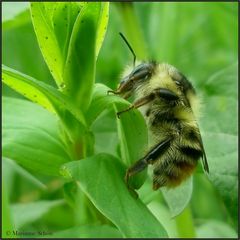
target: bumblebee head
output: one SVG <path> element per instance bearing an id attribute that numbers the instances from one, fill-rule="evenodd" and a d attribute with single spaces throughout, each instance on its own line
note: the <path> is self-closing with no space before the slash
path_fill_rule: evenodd
<path id="1" fill-rule="evenodd" d="M 149 81 L 150 90 L 147 91 L 152 91 L 155 89 L 159 89 L 159 88 L 168 90 L 174 94 L 180 99 L 184 99 L 184 98 L 188 99 L 188 95 L 191 94 L 191 95 L 195 95 L 195 91 L 192 85 L 182 73 L 177 69 L 171 65 L 165 63 L 159 64 L 158 64 L 155 70 L 154 74 Z"/>
<path id="2" fill-rule="evenodd" d="M 141 63 L 135 67 L 133 69 L 129 74 L 122 78 L 122 79 L 118 87 L 117 92 L 124 98 L 126 98 L 132 94 L 132 93 L 137 87 L 138 86 L 144 83 L 151 78 L 152 74 L 153 75 L 156 64 L 155 62 L 150 62 L 148 63 Z"/>

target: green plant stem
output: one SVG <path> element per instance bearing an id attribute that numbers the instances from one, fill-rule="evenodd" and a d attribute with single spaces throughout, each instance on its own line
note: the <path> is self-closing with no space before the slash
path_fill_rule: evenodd
<path id="1" fill-rule="evenodd" d="M 144 39 L 139 22 L 135 13 L 133 4 L 131 3 L 119 3 L 115 5 L 118 7 L 119 11 L 123 24 L 125 33 L 124 34 L 127 38 L 130 43 L 138 59 L 145 60 L 148 58 L 148 53 Z"/>
<path id="2" fill-rule="evenodd" d="M 192 238 L 196 237 L 196 234 L 194 226 L 193 221 L 191 210 L 189 206 L 187 207 L 186 207 L 182 213 L 175 218 L 177 219 L 175 219 L 178 232 L 180 238 Z"/>
<path id="3" fill-rule="evenodd" d="M 72 160 L 80 160 L 85 158 L 94 154 L 94 137 L 91 131 L 82 132 L 75 131 L 73 134 L 69 129 L 67 134 L 65 131 L 67 130 L 60 126 L 63 131 L 62 136 L 70 154 Z M 106 218 L 99 212 L 86 195 L 81 189 L 79 186 L 74 196 L 75 201 L 74 205 L 75 215 L 75 222 L 76 226 L 92 223 L 96 222 L 109 223 L 108 219 Z M 69 138 L 69 136 L 76 136 L 73 143 Z M 72 129 L 78 129 L 77 127 Z"/>

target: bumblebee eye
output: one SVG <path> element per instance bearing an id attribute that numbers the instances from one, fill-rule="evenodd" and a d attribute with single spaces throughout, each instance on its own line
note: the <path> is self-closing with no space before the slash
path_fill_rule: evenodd
<path id="1" fill-rule="evenodd" d="M 151 75 L 153 71 L 153 67 L 152 64 L 147 64 L 143 63 L 145 64 L 141 64 L 136 67 L 135 67 L 129 76 L 129 78 L 135 81 L 142 80 L 147 80 Z"/>

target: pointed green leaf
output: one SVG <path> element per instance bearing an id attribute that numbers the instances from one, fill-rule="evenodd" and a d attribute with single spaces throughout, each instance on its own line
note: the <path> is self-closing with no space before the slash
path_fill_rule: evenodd
<path id="1" fill-rule="evenodd" d="M 32 20 L 39 44 L 41 50 L 45 60 L 52 74 L 58 85 L 63 88 L 68 94 L 70 96 L 82 102 L 82 98 L 78 96 L 78 93 L 84 97 L 84 102 L 81 106 L 85 108 L 85 102 L 88 104 L 90 100 L 95 70 L 95 58 L 97 57 L 103 41 L 107 27 L 108 19 L 109 3 L 93 3 L 59 2 L 51 3 L 35 2 L 31 4 Z"/>
<path id="2" fill-rule="evenodd" d="M 64 65 L 64 61 L 62 53 L 55 34 L 53 28 L 53 24 L 51 20 L 51 9 L 46 5 L 42 2 L 31 2 L 31 13 L 33 25 L 35 30 L 39 45 L 45 60 L 57 84 L 60 85 L 63 83 L 62 70 Z M 57 3 L 51 3 L 51 8 L 54 9 L 57 5 Z"/>
<path id="3" fill-rule="evenodd" d="M 75 107 L 75 106 L 67 96 L 66 96 L 56 89 L 42 82 L 38 81 L 31 77 L 14 70 L 3 65 L 3 72 L 2 76 L 3 82 L 13 89 L 20 93 L 29 99 L 38 104 L 42 106 L 51 112 L 57 113 L 60 118 L 65 125 L 69 129 L 74 129 L 73 121 L 78 121 L 79 125 L 84 126 L 85 124 L 85 120 L 80 110 Z"/>
<path id="4" fill-rule="evenodd" d="M 109 3 L 107 2 L 103 2 L 101 6 L 101 12 L 98 19 L 98 27 L 97 31 L 96 46 L 96 59 L 98 55 L 104 39 L 106 32 L 108 23 L 109 15 Z"/>
<path id="5" fill-rule="evenodd" d="M 99 154 L 92 157 L 82 160 L 69 163 L 64 165 L 63 170 L 64 175 L 72 176 L 72 178 L 76 180 L 82 190 L 99 210 L 116 225 L 123 235 L 126 237 L 150 238 L 167 237 L 166 231 L 162 226 L 141 201 L 142 200 L 133 198 L 129 192 L 124 182 L 124 168 L 116 158 L 107 154 Z"/>
<path id="6" fill-rule="evenodd" d="M 77 18 L 73 28 L 68 50 L 67 58 L 64 70 L 64 83 L 67 85 L 64 89 L 67 95 L 71 96 L 82 109 L 86 110 L 90 102 L 92 93 L 93 85 L 95 78 L 95 66 L 96 44 L 98 18 L 101 12 L 101 3 L 97 3 L 92 2 L 84 5 L 80 13 Z"/>

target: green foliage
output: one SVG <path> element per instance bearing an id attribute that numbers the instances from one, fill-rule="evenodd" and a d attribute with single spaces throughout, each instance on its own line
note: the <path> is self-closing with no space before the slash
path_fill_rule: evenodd
<path id="1" fill-rule="evenodd" d="M 236 237 L 238 203 L 237 167 L 237 4 L 229 3 L 198 3 L 110 3 L 90 2 L 34 2 L 29 5 L 21 3 L 3 4 L 3 64 L 2 68 L 3 92 L 3 196 L 2 202 L 3 214 L 3 237 L 15 237 L 13 231 L 35 232 L 35 237 L 43 237 L 38 231 L 50 231 L 46 237 L 71 237 L 152 237 Z M 119 30 L 125 34 L 140 59 L 153 58 L 161 62 L 168 62 L 181 70 L 194 84 L 205 105 L 200 123 L 201 131 L 210 169 L 208 177 L 200 170 L 178 188 L 153 192 L 151 188 L 151 176 L 145 171 L 131 180 L 131 185 L 138 189 L 139 198 L 135 199 L 128 190 L 123 180 L 126 169 L 142 156 L 148 149 L 148 137 L 146 123 L 138 110 L 132 110 L 122 115 L 119 120 L 116 116 L 116 112 L 129 107 L 130 103 L 120 97 L 106 94 L 108 90 L 117 87 L 120 73 L 128 62 L 132 63 L 132 57 L 118 35 Z"/>
<path id="2" fill-rule="evenodd" d="M 64 165 L 63 170 L 63 174 L 70 176 L 77 181 L 81 188 L 97 208 L 116 225 L 123 235 L 123 237 L 167 237 L 165 231 L 161 225 L 153 216 L 140 200 L 141 199 L 134 199 L 129 193 L 123 181 L 124 173 L 124 168 L 119 161 L 110 155 L 100 154 L 87 159 L 73 162 Z M 114 193 L 114 188 L 118 192 Z M 87 173 L 91 172 L 91 174 Z"/>
<path id="3" fill-rule="evenodd" d="M 3 100 L 3 152 L 3 156 L 14 160 L 26 168 L 34 170 L 40 173 L 54 175 L 58 175 L 60 166 L 70 160 L 70 158 L 63 145 L 63 142 L 59 139 L 58 128 L 56 118 L 38 106 L 29 102 L 8 97 L 4 97 Z"/>
<path id="4" fill-rule="evenodd" d="M 68 229 L 55 233 L 47 237 L 58 238 L 121 238 L 121 234 L 120 233 L 116 228 L 109 225 L 86 225 L 84 226 L 76 227 Z"/>
<path id="5" fill-rule="evenodd" d="M 171 217 L 174 217 L 181 213 L 188 204 L 191 198 L 192 192 L 192 179 L 191 177 L 183 183 L 176 189 L 163 189 L 162 192 L 165 199 L 169 207 L 169 209 L 171 213 Z"/>
<path id="6" fill-rule="evenodd" d="M 14 222 L 14 227 L 15 229 L 19 229 L 25 225 L 29 223 L 33 222 L 37 219 L 48 212 L 52 207 L 57 206 L 63 203 L 63 201 L 61 200 L 57 200 L 53 201 L 38 201 L 31 203 L 20 203 L 12 205 L 12 209 Z"/>

